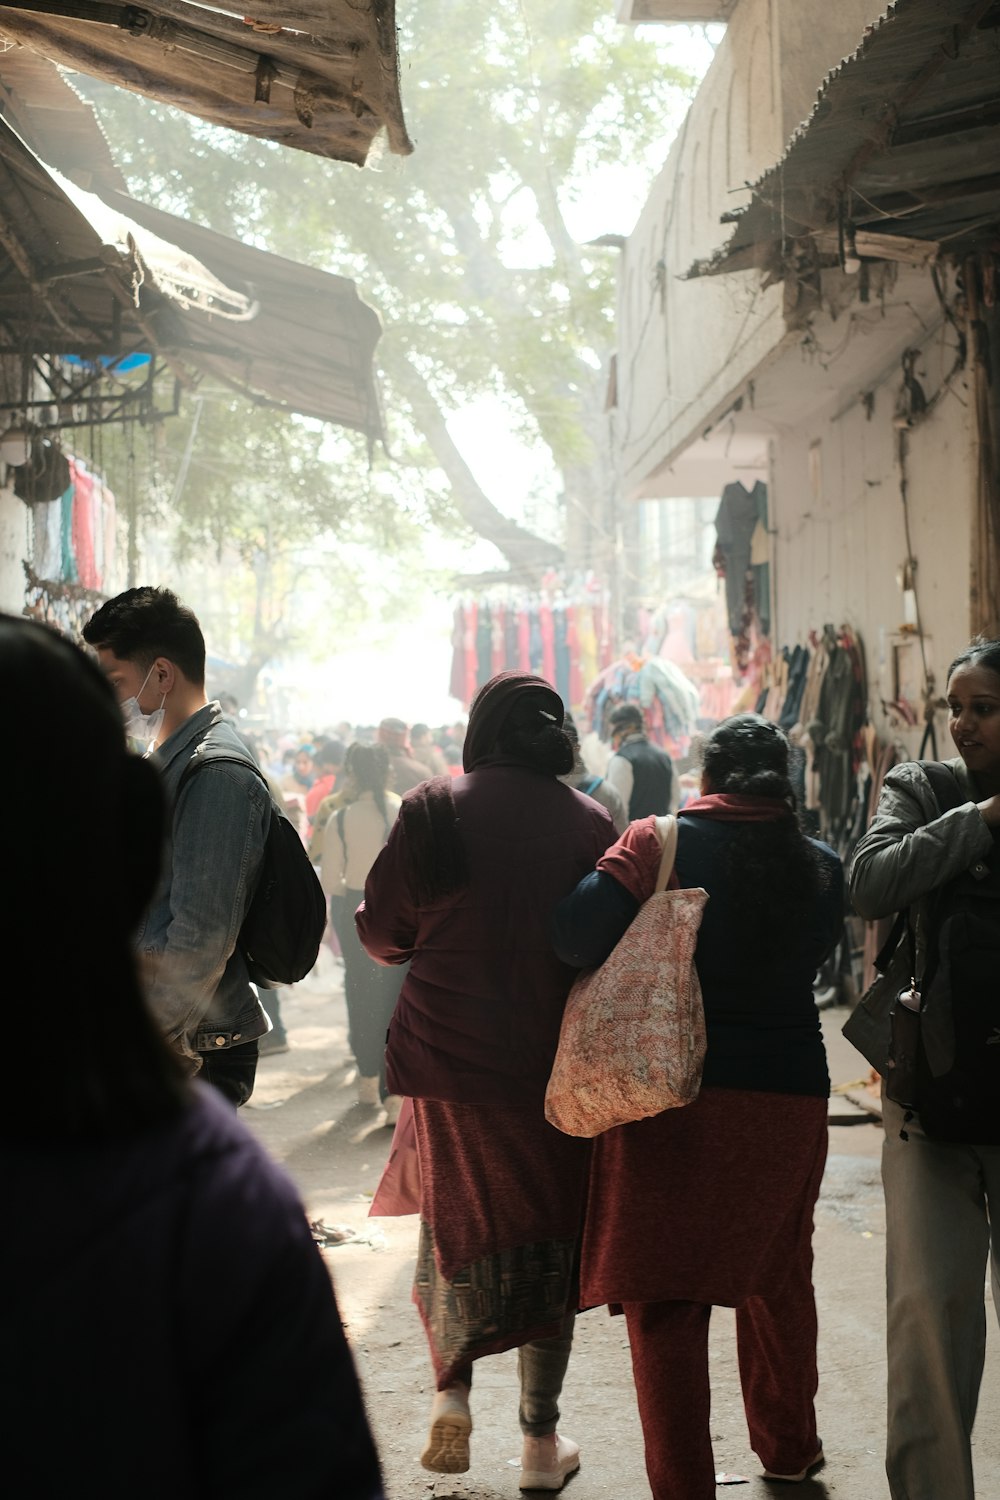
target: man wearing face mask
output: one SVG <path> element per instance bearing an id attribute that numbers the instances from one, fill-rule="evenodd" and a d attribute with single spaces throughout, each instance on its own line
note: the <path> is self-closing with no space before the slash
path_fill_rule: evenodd
<path id="1" fill-rule="evenodd" d="M 253 1089 L 260 1039 L 269 1027 L 236 941 L 258 877 L 270 820 L 270 797 L 262 780 L 249 763 L 247 751 L 216 701 L 205 698 L 205 641 L 197 617 L 168 589 L 131 588 L 103 605 L 84 626 L 83 638 L 92 646 L 120 701 L 131 747 L 158 767 L 172 811 L 171 839 L 165 869 L 136 941 L 148 967 L 147 994 L 154 1014 L 172 1046 L 235 1106 L 245 1103 Z M 181 783 L 186 771 L 210 745 L 248 760 L 247 765 L 211 761 Z M 145 831 L 135 827 L 132 837 L 142 839 Z"/>

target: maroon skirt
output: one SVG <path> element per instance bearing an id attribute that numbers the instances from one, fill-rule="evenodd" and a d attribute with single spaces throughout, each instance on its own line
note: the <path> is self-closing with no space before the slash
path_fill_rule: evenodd
<path id="1" fill-rule="evenodd" d="M 815 1097 L 707 1087 L 693 1104 L 606 1132 L 595 1141 L 582 1253 L 581 1305 L 630 1302 L 686 1301 L 736 1307 L 752 1296 L 769 1297 L 779 1292 L 792 1257 L 811 1253 L 813 1212 L 825 1164 L 827 1145 L 827 1100 Z"/>
<path id="2" fill-rule="evenodd" d="M 421 1230 L 413 1296 L 423 1319 L 440 1385 L 476 1358 L 558 1333 L 568 1312 L 575 1311 L 578 1289 L 579 1247 L 591 1143 L 565 1136 L 546 1123 L 540 1107 L 510 1108 L 413 1100 L 421 1188 Z"/>

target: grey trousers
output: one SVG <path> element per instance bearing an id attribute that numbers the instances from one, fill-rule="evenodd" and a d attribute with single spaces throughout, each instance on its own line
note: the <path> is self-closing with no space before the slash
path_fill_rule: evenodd
<path id="1" fill-rule="evenodd" d="M 985 1357 L 986 1322 L 984 1288 L 986 1265 L 990 1259 L 994 1305 L 1000 1315 L 1000 1248 L 991 1238 L 991 1218 L 1000 1218 L 1000 1146 L 966 1146 L 930 1141 L 914 1117 L 907 1121 L 903 1109 L 883 1097 L 885 1133 L 882 1164 L 887 1226 L 887 1297 L 888 1419 L 886 1471 L 893 1500 L 974 1500 L 971 1439 Z"/>
<path id="2" fill-rule="evenodd" d="M 520 1386 L 519 1423 L 524 1436 L 541 1437 L 553 1433 L 557 1428 L 560 1412 L 558 1404 L 572 1348 L 576 1313 L 569 1313 L 558 1335 L 528 1342 L 518 1348 L 518 1369 Z M 473 1367 L 471 1363 L 455 1377 L 471 1387 Z"/>

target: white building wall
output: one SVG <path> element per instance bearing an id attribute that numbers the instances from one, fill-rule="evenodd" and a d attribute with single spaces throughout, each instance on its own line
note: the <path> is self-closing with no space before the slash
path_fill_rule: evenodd
<path id="1" fill-rule="evenodd" d="M 906 623 L 906 607 L 899 579 L 907 551 L 894 418 L 900 383 L 898 372 L 875 388 L 871 415 L 860 398 L 845 408 L 831 405 L 774 444 L 770 511 L 776 599 L 775 644 L 779 647 L 804 641 L 810 629 L 847 623 L 861 636 L 866 651 L 870 705 L 875 725 L 917 753 L 923 726 L 910 730 L 881 707 L 900 692 L 921 712 L 919 642 L 899 629 Z M 910 538 L 917 565 L 917 592 L 930 670 L 942 695 L 946 666 L 967 642 L 970 628 L 969 587 L 975 486 L 973 418 L 966 381 L 961 377 L 926 420 L 907 434 Z M 929 394 L 943 373 L 941 348 L 931 344 L 922 363 Z M 949 754 L 943 716 L 938 717 L 939 752 Z M 895 677 L 897 655 L 902 681 Z"/>
<path id="2" fill-rule="evenodd" d="M 25 600 L 25 577 L 22 563 L 30 556 L 29 521 L 29 509 L 13 492 L 9 486 L 5 485 L 0 488 L 0 611 L 10 614 L 21 615 Z"/>
<path id="3" fill-rule="evenodd" d="M 620 434 L 625 492 L 635 498 L 657 494 L 655 473 L 724 408 L 731 393 L 786 340 L 780 284 L 764 292 L 754 272 L 694 281 L 681 280 L 695 260 L 707 258 L 725 242 L 728 233 L 719 216 L 749 200 L 747 187 L 780 157 L 788 138 L 809 112 L 825 74 L 860 43 L 864 26 L 885 9 L 879 0 L 843 0 L 836 6 L 802 6 L 801 0 L 741 0 L 623 254 L 618 323 Z"/>

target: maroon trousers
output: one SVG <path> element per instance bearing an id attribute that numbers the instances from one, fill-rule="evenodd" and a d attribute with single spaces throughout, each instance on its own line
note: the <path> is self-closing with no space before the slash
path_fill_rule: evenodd
<path id="1" fill-rule="evenodd" d="M 691 1302 L 625 1303 L 648 1475 L 654 1500 L 716 1500 L 715 1463 L 711 1444 L 708 1339 L 711 1306 Z M 765 1469 L 782 1474 L 798 1473 L 814 1459 L 819 1448 L 814 1406 L 817 1385 L 815 1305 L 809 1270 L 791 1275 L 787 1290 L 780 1298 L 751 1298 L 736 1310 L 739 1368 L 751 1445 Z"/>
<path id="2" fill-rule="evenodd" d="M 620 1302 L 626 1316 L 653 1500 L 715 1500 L 714 1462 L 710 1438 L 708 1335 L 712 1305 L 736 1309 L 739 1367 L 751 1444 L 765 1468 L 777 1474 L 796 1474 L 815 1459 L 819 1446 L 815 1419 L 817 1322 L 812 1282 L 812 1218 L 826 1154 L 826 1101 L 820 1098 L 705 1088 L 695 1104 L 607 1133 L 596 1141 L 583 1259 L 583 1305 Z"/>

